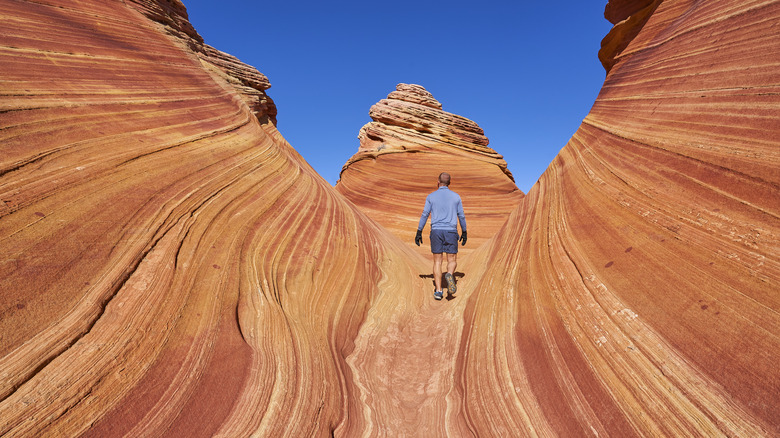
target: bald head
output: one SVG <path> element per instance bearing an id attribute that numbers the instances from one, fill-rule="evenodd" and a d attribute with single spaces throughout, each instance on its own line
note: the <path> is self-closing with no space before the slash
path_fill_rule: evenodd
<path id="1" fill-rule="evenodd" d="M 438 180 L 440 185 L 442 185 L 449 186 L 451 179 L 451 178 L 450 174 L 444 172 L 439 175 Z"/>

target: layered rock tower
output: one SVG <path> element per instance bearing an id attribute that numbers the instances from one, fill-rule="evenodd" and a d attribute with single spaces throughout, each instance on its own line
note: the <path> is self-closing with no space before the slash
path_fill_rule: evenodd
<path id="1" fill-rule="evenodd" d="M 430 255 L 430 249 L 427 243 L 430 220 L 424 234 L 425 245 L 418 248 L 412 243 L 427 194 L 435 190 L 438 176 L 442 172 L 449 172 L 453 177 L 452 189 L 461 195 L 466 213 L 469 232 L 469 242 L 458 251 L 465 256 L 495 234 L 518 204 L 524 195 L 517 187 L 503 157 L 488 146 L 489 141 L 480 127 L 469 119 L 442 110 L 442 105 L 421 85 L 400 83 L 388 96 L 371 107 L 369 114 L 373 121 L 361 127 L 358 137 L 360 144 L 358 152 L 344 165 L 336 189 L 360 209 L 403 241 L 411 245 L 421 254 Z"/>
<path id="2" fill-rule="evenodd" d="M 277 131 L 266 79 L 257 70 L 202 44 L 179 1 L 13 0 L 0 2 L 0 335 L 0 436 L 566 436 L 725 436 L 772 437 L 780 435 L 780 153 L 779 1 L 611 0 L 606 13 L 616 26 L 605 40 L 601 58 L 609 70 L 601 93 L 577 132 L 525 197 L 511 189 L 509 176 L 475 124 L 444 114 L 421 88 L 404 86 L 371 113 L 376 119 L 363 130 L 361 150 L 346 166 L 337 190 L 320 178 Z M 454 300 L 435 302 L 430 295 L 428 261 L 397 236 L 403 217 L 370 200 L 385 194 L 368 183 L 386 173 L 396 185 L 421 171 L 438 172 L 426 157 L 453 164 L 455 181 L 476 165 L 517 204 L 497 231 L 460 260 L 464 276 Z M 373 191 L 359 199 L 358 182 Z M 407 191 L 426 192 L 413 181 Z"/>

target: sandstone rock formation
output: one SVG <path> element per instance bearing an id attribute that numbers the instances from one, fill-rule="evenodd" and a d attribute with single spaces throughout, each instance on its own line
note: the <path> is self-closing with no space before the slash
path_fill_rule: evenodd
<path id="1" fill-rule="evenodd" d="M 272 86 L 267 77 L 261 73 L 254 67 L 243 63 L 234 56 L 220 51 L 209 45 L 204 43 L 203 39 L 189 22 L 186 7 L 178 0 L 130 0 L 131 4 L 148 18 L 154 22 L 162 24 L 158 29 L 175 37 L 174 43 L 185 47 L 199 58 L 203 66 L 207 68 L 211 73 L 221 76 L 222 80 L 234 88 L 256 116 L 262 121 L 266 118 L 276 125 L 277 110 L 273 100 L 264 92 Z"/>
<path id="2" fill-rule="evenodd" d="M 254 105 L 265 87 L 246 76 L 255 70 L 226 55 L 211 55 L 186 21 L 186 11 L 178 1 L 115 2 L 58 0 L 3 2 L 0 51 L 0 436 L 542 436 L 777 436 L 780 432 L 780 292 L 780 78 L 777 73 L 779 1 L 664 0 L 620 53 L 590 114 L 565 148 L 493 236 L 461 260 L 464 276 L 455 300 L 435 302 L 430 296 L 427 261 L 381 224 L 383 208 L 345 198 L 319 177 L 281 136 L 267 110 Z M 509 176 L 474 126 L 454 116 L 448 129 L 428 123 L 438 104 L 415 86 L 390 94 L 417 101 L 387 104 L 373 113 L 379 121 L 364 130 L 368 142 L 345 170 L 355 182 L 372 178 L 368 163 L 390 170 L 388 159 L 435 153 L 483 163 L 490 182 Z M 380 119 L 403 120 L 407 126 L 384 124 Z M 622 0 L 613 9 L 638 10 Z M 469 135 L 452 135 L 458 125 Z"/>
<path id="3" fill-rule="evenodd" d="M 371 107 L 369 114 L 373 120 L 361 128 L 358 137 L 360 141 L 359 151 L 344 165 L 336 189 L 369 216 L 420 253 L 430 257 L 430 248 L 427 243 L 430 221 L 426 227 L 423 246 L 417 247 L 412 243 L 427 195 L 436 189 L 438 175 L 445 170 L 453 176 L 452 189 L 461 195 L 466 213 L 470 240 L 459 251 L 462 255 L 466 255 L 490 238 L 503 224 L 511 211 L 516 208 L 523 194 L 517 187 L 501 155 L 487 146 L 489 142 L 482 129 L 471 120 L 441 110 L 442 106 L 423 86 L 411 84 L 398 84 L 395 91 Z"/>
<path id="4" fill-rule="evenodd" d="M 613 66 L 589 115 L 490 245 L 471 255 L 466 271 L 480 280 L 466 311 L 464 350 L 469 353 L 461 368 L 468 418 L 488 436 L 499 436 L 514 429 L 561 436 L 777 436 L 780 432 L 780 381 L 777 370 L 780 323 L 780 79 L 778 72 L 780 1 L 675 1 L 663 1 Z M 474 276 L 477 267 L 489 267 Z"/>
<path id="5" fill-rule="evenodd" d="M 355 209 L 318 176 L 284 140 L 267 118 L 255 117 L 242 92 L 224 71 L 203 65 L 205 48 L 192 50 L 192 41 L 145 17 L 147 10 L 128 2 L 3 2 L 2 17 L 10 25 L 0 33 L 0 76 L 3 82 L 0 120 L 0 344 L 0 436 L 246 436 L 255 431 L 267 436 L 319 436 L 341 425 L 359 424 L 361 411 L 353 374 L 346 360 L 373 300 L 388 290 L 419 290 L 415 255 Z M 292 239 L 296 233 L 305 233 L 311 240 Z M 422 295 L 406 305 L 424 303 Z"/>
<path id="6" fill-rule="evenodd" d="M 601 48 L 598 55 L 601 62 L 607 72 L 609 72 L 633 38 L 635 38 L 657 7 L 661 4 L 662 0 L 624 0 L 622 1 L 610 1 L 607 5 L 605 11 L 605 17 L 615 25 L 601 43 Z"/>

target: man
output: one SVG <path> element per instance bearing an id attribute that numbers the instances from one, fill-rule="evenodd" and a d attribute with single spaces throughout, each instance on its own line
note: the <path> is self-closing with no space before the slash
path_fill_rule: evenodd
<path id="1" fill-rule="evenodd" d="M 422 242 L 422 231 L 430 215 L 432 215 L 430 237 L 431 251 L 434 257 L 433 268 L 434 281 L 435 285 L 434 298 L 440 301 L 443 297 L 441 275 L 442 253 L 446 254 L 447 264 L 447 272 L 444 276 L 447 282 L 449 294 L 454 294 L 457 290 L 454 275 L 457 264 L 458 240 L 465 246 L 467 239 L 466 220 L 460 196 L 449 189 L 451 178 L 448 173 L 441 173 L 438 178 L 438 189 L 427 196 L 415 239 L 415 243 L 419 246 Z M 462 235 L 458 237 L 456 217 L 460 224 Z"/>

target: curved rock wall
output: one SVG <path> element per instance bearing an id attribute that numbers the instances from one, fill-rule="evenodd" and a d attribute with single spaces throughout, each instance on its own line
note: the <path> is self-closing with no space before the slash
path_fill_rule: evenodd
<path id="1" fill-rule="evenodd" d="M 0 352 L 0 436 L 246 436 L 253 432 L 268 436 L 327 435 L 338 426 L 360 425 L 362 410 L 347 358 L 374 299 L 389 290 L 418 291 L 422 282 L 413 266 L 417 256 L 347 203 L 285 142 L 271 122 L 260 124 L 238 90 L 221 74 L 203 66 L 198 56 L 158 24 L 119 2 L 15 2 L 2 5 L 3 22 L 12 24 L 0 34 L 0 76 L 3 82 L 0 121 Z M 422 294 L 408 303 L 422 303 Z"/>
<path id="2" fill-rule="evenodd" d="M 610 72 L 591 113 L 489 246 L 472 255 L 464 269 L 471 274 L 487 265 L 465 312 L 464 357 L 461 367 L 467 417 L 487 435 L 500 436 L 521 429 L 516 435 L 707 436 L 776 436 L 780 431 L 780 382 L 777 371 L 780 324 L 780 78 L 778 71 L 780 1 L 666 1 L 662 2 Z"/>
<path id="3" fill-rule="evenodd" d="M 148 18 L 159 25 L 155 26 L 162 32 L 174 37 L 174 43 L 182 46 L 187 52 L 191 52 L 200 58 L 202 65 L 213 74 L 220 76 L 221 82 L 226 82 L 234 88 L 261 122 L 270 121 L 276 125 L 277 110 L 273 100 L 264 92 L 272 86 L 267 77 L 258 71 L 255 67 L 245 64 L 233 56 L 204 43 L 203 39 L 189 22 L 186 8 L 180 0 L 130 0 L 129 4 L 135 8 Z"/>
<path id="4" fill-rule="evenodd" d="M 5 436 L 572 436 L 775 436 L 780 434 L 780 385 L 775 366 L 780 360 L 780 152 L 779 1 L 664 0 L 622 49 L 589 116 L 527 196 L 516 191 L 504 164 L 474 122 L 444 112 L 422 87 L 402 86 L 371 112 L 376 119 L 361 131 L 361 151 L 346 165 L 335 191 L 282 138 L 269 115 L 246 96 L 267 89 L 256 70 L 227 55 L 212 54 L 187 27 L 180 2 L 18 1 L 3 2 L 0 47 L 0 435 Z M 421 205 L 402 196 L 431 191 L 440 168 L 428 156 L 452 165 L 455 189 L 460 177 L 490 193 L 503 218 L 482 218 L 493 236 L 472 237 L 462 260 L 458 294 L 438 303 L 430 295 L 429 262 L 408 246 L 418 218 Z M 613 10 L 637 11 L 647 2 L 619 1 Z M 395 212 L 375 199 L 391 199 L 402 213 Z M 383 177 L 394 191 L 380 190 Z"/>

